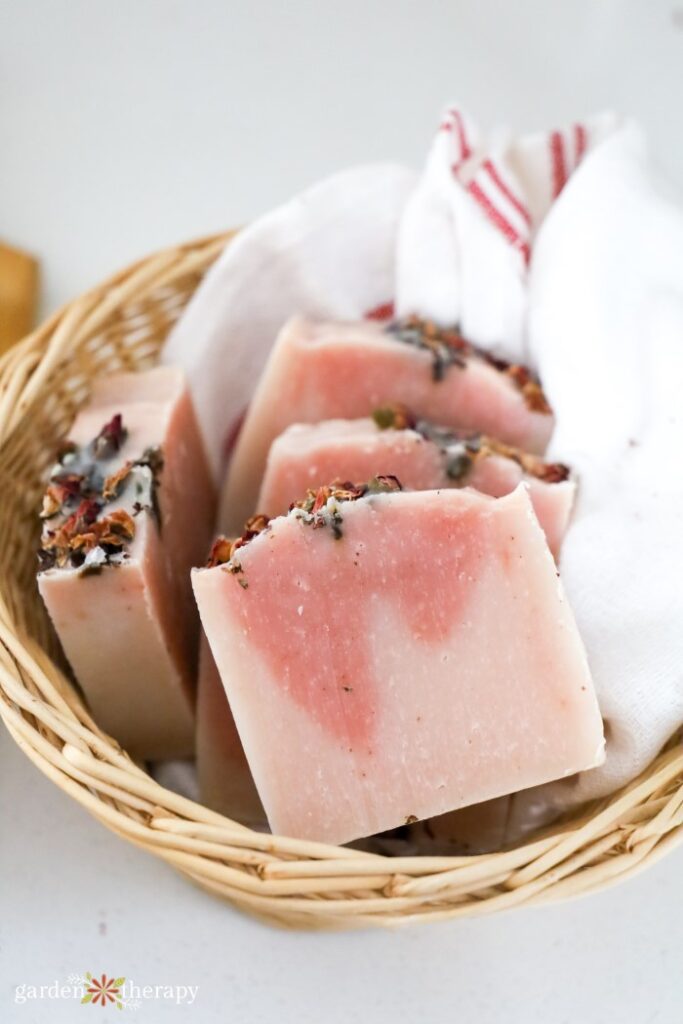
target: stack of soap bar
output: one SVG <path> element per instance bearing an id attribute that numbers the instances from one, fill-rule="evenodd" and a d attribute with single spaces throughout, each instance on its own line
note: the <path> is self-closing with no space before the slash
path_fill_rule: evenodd
<path id="1" fill-rule="evenodd" d="M 134 757 L 150 759 L 191 755 L 194 745 L 194 695 L 199 624 L 189 578 L 190 568 L 203 562 L 214 523 L 215 497 L 195 417 L 181 371 L 167 366 L 142 373 L 116 375 L 96 382 L 89 404 L 79 413 L 71 431 L 71 442 L 53 471 L 44 501 L 38 585 L 67 657 L 98 724 L 116 738 Z"/>
<path id="2" fill-rule="evenodd" d="M 325 488 L 281 518 L 253 525 L 240 543 L 226 544 L 225 563 L 193 572 L 193 584 L 202 619 L 270 825 L 275 832 L 338 844 L 591 768 L 603 760 L 602 724 L 584 650 L 552 558 L 525 489 L 496 500 L 469 490 L 378 493 L 393 485 L 391 480 L 349 490 Z"/>
<path id="3" fill-rule="evenodd" d="M 544 452 L 554 423 L 541 389 L 523 368 L 493 361 L 452 331 L 439 331 L 431 325 L 416 320 L 386 329 L 374 323 L 314 323 L 296 317 L 286 325 L 276 342 L 250 406 L 233 453 L 220 516 L 226 532 L 237 532 L 247 517 L 257 510 L 256 500 L 270 445 L 281 432 L 293 423 L 313 423 L 336 418 L 352 419 L 370 416 L 374 409 L 392 402 L 402 402 L 419 418 L 427 418 L 449 427 L 482 432 L 533 453 Z"/>
<path id="4" fill-rule="evenodd" d="M 523 481 L 527 484 L 532 502 L 553 554 L 557 557 L 569 520 L 575 493 L 575 484 L 569 477 L 569 470 L 561 464 L 553 464 L 482 435 L 465 434 L 415 419 L 407 410 L 394 406 L 376 410 L 373 419 L 339 420 L 291 426 L 272 443 L 257 506 L 260 511 L 271 517 L 285 513 L 291 504 L 309 489 L 315 489 L 335 480 L 369 480 L 372 476 L 394 474 L 406 489 L 423 490 L 468 486 L 495 497 L 510 493 Z"/>

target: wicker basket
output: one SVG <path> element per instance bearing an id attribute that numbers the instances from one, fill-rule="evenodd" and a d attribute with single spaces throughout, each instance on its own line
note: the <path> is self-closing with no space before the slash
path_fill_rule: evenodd
<path id="1" fill-rule="evenodd" d="M 36 514 L 45 471 L 95 376 L 121 369 L 142 368 L 153 363 L 166 335 L 230 234 L 165 251 L 133 266 L 65 307 L 0 361 L 0 712 L 15 741 L 44 773 L 116 833 L 169 862 L 206 889 L 267 920 L 288 926 L 337 928 L 364 925 L 390 925 L 471 915 L 520 905 L 563 899 L 598 889 L 630 875 L 669 851 L 683 837 L 683 751 L 672 743 L 635 783 L 526 845 L 495 854 L 469 857 L 386 857 L 254 832 L 160 786 L 93 722 L 68 677 L 35 586 L 35 551 L 40 530 Z"/>

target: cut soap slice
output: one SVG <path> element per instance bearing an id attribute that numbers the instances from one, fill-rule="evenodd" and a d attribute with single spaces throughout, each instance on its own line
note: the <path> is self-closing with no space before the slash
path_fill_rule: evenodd
<path id="1" fill-rule="evenodd" d="M 197 705 L 197 732 L 196 747 L 197 769 L 201 802 L 215 811 L 252 828 L 265 829 L 265 814 L 255 786 L 220 676 L 206 638 L 202 637 L 200 648 Z"/>
<path id="2" fill-rule="evenodd" d="M 523 481 L 527 484 L 532 502 L 553 554 L 557 557 L 568 524 L 576 488 L 566 467 L 544 461 L 481 435 L 465 436 L 422 420 L 417 422 L 408 414 L 395 409 L 377 410 L 377 420 L 382 421 L 384 415 L 411 426 L 380 428 L 373 419 L 339 420 L 291 426 L 272 443 L 256 508 L 270 517 L 282 514 L 308 489 L 316 489 L 335 480 L 366 480 L 378 475 L 394 474 L 406 489 L 421 490 L 468 486 L 495 497 L 510 493 Z"/>
<path id="3" fill-rule="evenodd" d="M 230 463 L 221 516 L 227 532 L 237 532 L 246 518 L 256 510 L 257 495 L 271 442 L 292 423 L 311 423 L 337 418 L 357 418 L 369 416 L 375 408 L 390 402 L 403 402 L 414 414 L 451 427 L 483 432 L 531 452 L 544 452 L 554 423 L 540 389 L 522 368 L 495 364 L 450 331 L 433 339 L 428 324 L 390 331 L 374 323 L 315 323 L 295 317 L 281 331 L 249 408 Z"/>
<path id="4" fill-rule="evenodd" d="M 521 488 L 497 501 L 469 490 L 373 494 L 346 501 L 328 488 L 303 510 L 298 507 L 228 554 L 228 564 L 193 572 L 193 584 L 201 616 L 272 830 L 303 838 L 342 843 L 593 767 L 603 760 L 602 724 L 584 650 L 552 558 L 525 490 Z"/>
<path id="5" fill-rule="evenodd" d="M 70 433 L 75 450 L 68 451 L 54 469 L 45 499 L 39 588 L 66 654 L 96 720 L 136 758 L 151 759 L 190 755 L 194 746 L 194 688 L 199 624 L 189 578 L 190 568 L 203 560 L 214 522 L 215 497 L 193 410 L 181 370 L 165 367 L 141 373 L 117 375 L 97 381 L 89 404 L 78 415 Z"/>

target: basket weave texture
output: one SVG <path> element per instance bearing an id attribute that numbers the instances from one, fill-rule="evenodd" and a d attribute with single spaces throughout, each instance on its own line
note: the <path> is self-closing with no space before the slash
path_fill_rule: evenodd
<path id="1" fill-rule="evenodd" d="M 233 235 L 229 233 L 165 251 L 131 266 L 58 312 L 0 360 L 0 713 L 13 738 L 40 770 L 118 835 L 166 860 L 207 890 L 270 922 L 292 927 L 325 928 L 399 924 L 472 915 L 527 904 L 565 899 L 609 885 L 654 862 L 683 838 L 683 750 L 673 742 L 636 782 L 520 847 L 493 854 L 467 857 L 392 857 L 256 833 L 160 786 L 95 724 L 70 680 L 35 585 L 35 553 L 39 536 L 37 515 L 45 473 L 95 377 L 120 370 L 140 369 L 153 364 L 168 333 L 213 261 Z"/>

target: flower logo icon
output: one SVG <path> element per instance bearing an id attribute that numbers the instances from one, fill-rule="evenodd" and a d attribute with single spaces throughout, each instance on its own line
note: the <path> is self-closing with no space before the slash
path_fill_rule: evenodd
<path id="1" fill-rule="evenodd" d="M 98 1003 L 103 1007 L 109 1003 L 115 1004 L 119 1009 L 123 1009 L 123 1003 L 121 997 L 121 989 L 125 981 L 125 977 L 115 978 L 107 978 L 106 974 L 102 974 L 100 979 L 95 978 L 87 971 L 85 977 L 88 986 L 80 1003 Z"/>

